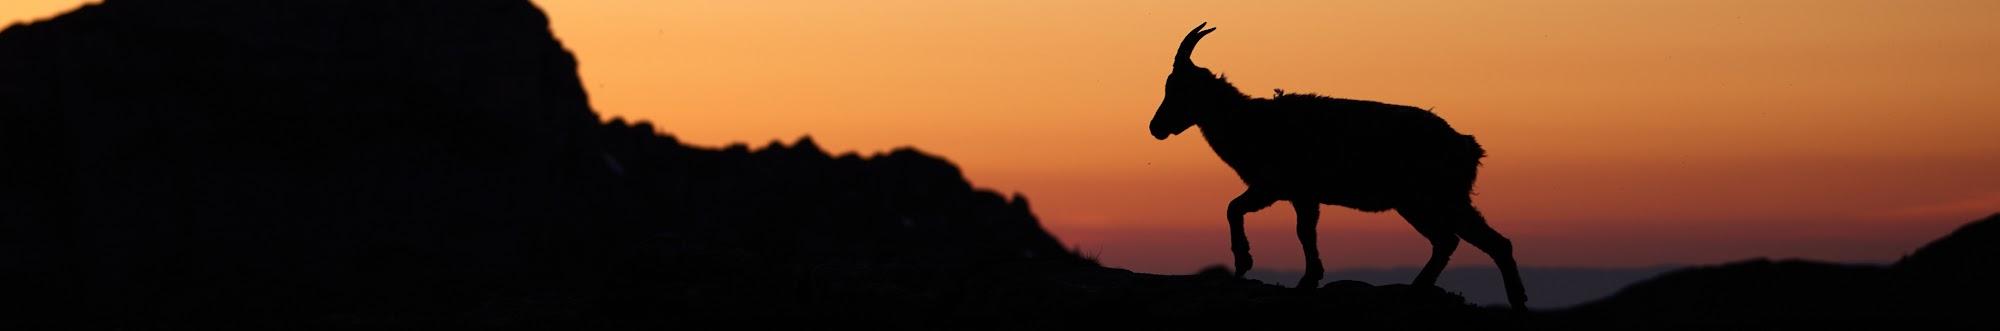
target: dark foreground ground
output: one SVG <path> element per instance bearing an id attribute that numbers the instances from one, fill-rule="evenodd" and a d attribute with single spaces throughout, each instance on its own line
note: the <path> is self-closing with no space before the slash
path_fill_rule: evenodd
<path id="1" fill-rule="evenodd" d="M 889 329 L 1246 328 L 1463 329 L 1664 329 L 1929 323 L 1979 327 L 1994 292 L 1995 219 L 1975 223 L 1889 267 L 1855 267 L 1799 261 L 1756 261 L 1673 272 L 1575 310 L 1522 315 L 1467 304 L 1459 296 L 1434 288 L 1336 282 L 1308 291 L 1229 278 L 1221 269 L 1188 276 L 1138 274 L 1099 266 L 1066 250 L 1040 227 L 1025 198 L 976 189 L 947 161 L 915 150 L 829 155 L 810 140 L 712 149 L 685 146 L 649 123 L 601 120 L 589 107 L 571 56 L 549 33 L 545 16 L 525 0 L 348 1 L 110 0 L 46 21 L 10 26 L 0 36 L 0 229 L 0 328 L 21 329 L 365 328 L 370 329 L 652 329 L 797 325 Z"/>

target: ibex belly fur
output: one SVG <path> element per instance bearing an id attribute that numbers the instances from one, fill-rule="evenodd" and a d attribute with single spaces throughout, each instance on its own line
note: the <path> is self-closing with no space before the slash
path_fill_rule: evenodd
<path id="1" fill-rule="evenodd" d="M 1409 106 L 1281 92 L 1271 98 L 1254 98 L 1240 92 L 1225 79 L 1192 63 L 1190 54 L 1200 39 L 1215 29 L 1203 30 L 1205 23 L 1186 35 L 1177 53 L 1164 98 L 1150 125 L 1152 136 L 1163 140 L 1197 125 L 1216 154 L 1237 173 L 1248 189 L 1228 204 L 1226 218 L 1229 224 L 1237 276 L 1241 276 L 1254 265 L 1243 229 L 1243 216 L 1283 200 L 1290 202 L 1298 216 L 1297 233 L 1305 252 L 1307 269 L 1297 286 L 1316 287 L 1324 274 L 1315 243 L 1319 204 L 1337 205 L 1369 212 L 1395 210 L 1433 245 L 1432 255 L 1412 285 L 1432 286 L 1462 239 L 1490 255 L 1502 272 L 1511 305 L 1524 310 L 1526 298 L 1512 254 L 1512 243 L 1492 228 L 1472 205 L 1470 196 L 1484 150 L 1471 136 L 1461 134 L 1432 112 Z"/>

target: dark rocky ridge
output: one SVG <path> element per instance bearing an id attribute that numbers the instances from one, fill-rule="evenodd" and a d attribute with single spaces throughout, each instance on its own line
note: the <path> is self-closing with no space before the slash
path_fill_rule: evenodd
<path id="1" fill-rule="evenodd" d="M 1682 269 L 1628 287 L 1609 298 L 1556 314 L 1552 317 L 1578 329 L 1632 329 L 1653 330 L 1845 327 L 1860 325 L 1905 328 L 1919 326 L 1943 329 L 1988 329 L 1997 323 L 1989 316 L 1992 298 L 2000 297 L 2000 284 L 1993 281 L 2000 273 L 2000 213 L 1966 225 L 1889 266 L 1847 265 L 1812 261 L 1755 259 L 1723 265 Z"/>
<path id="2" fill-rule="evenodd" d="M 607 261 L 597 257 L 610 249 L 600 237 L 614 234 L 577 167 L 594 125 L 570 57 L 547 32 L 541 12 L 524 2 L 204 1 L 127 1 L 85 7 L 49 21 L 10 27 L 0 35 L 0 113 L 5 113 L 6 194 L 7 251 L 23 252 L 5 263 L 8 284 L 21 286 L 43 302 L 13 302 L 27 309 L 79 314 L 83 321 L 166 321 L 236 315 L 300 316 L 313 311 L 426 310 L 476 302 L 486 293 L 535 298 L 591 291 L 581 282 Z M 503 274 L 528 281 L 515 282 L 478 274 Z"/>
<path id="3" fill-rule="evenodd" d="M 716 150 L 685 146 L 645 123 L 601 122 L 589 108 L 571 56 L 548 32 L 546 17 L 527 1 L 252 0 L 111 0 L 40 22 L 0 30 L 0 154 L 0 262 L 0 323 L 31 329 L 258 327 L 667 327 L 695 322 L 848 323 L 891 328 L 1187 325 L 1256 316 L 1257 324 L 1319 322 L 1328 314 L 1350 315 L 1355 325 L 1456 325 L 1497 318 L 1441 290 L 1343 284 L 1319 292 L 1297 291 L 1224 277 L 1144 275 L 1100 267 L 1067 251 L 1039 226 L 1024 200 L 973 188 L 951 163 L 908 148 L 871 156 L 827 154 L 808 139 L 754 149 L 739 145 Z"/>

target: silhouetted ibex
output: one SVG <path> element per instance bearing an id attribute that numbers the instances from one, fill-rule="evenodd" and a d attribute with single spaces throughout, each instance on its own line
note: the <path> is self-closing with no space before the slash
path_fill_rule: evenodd
<path id="1" fill-rule="evenodd" d="M 1161 140 L 1197 125 L 1216 154 L 1237 173 L 1248 189 L 1229 203 L 1227 212 L 1237 276 L 1241 277 L 1253 264 L 1243 226 L 1243 215 L 1268 207 L 1279 200 L 1289 200 L 1298 215 L 1296 231 L 1304 249 L 1308 269 L 1297 286 L 1316 287 L 1324 273 L 1315 244 L 1319 204 L 1339 205 L 1369 212 L 1394 209 L 1433 244 L 1433 254 L 1412 285 L 1432 286 L 1462 238 L 1491 256 L 1502 272 L 1511 305 L 1524 310 L 1526 297 L 1512 254 L 1511 242 L 1489 226 L 1469 198 L 1484 151 L 1471 136 L 1460 134 L 1434 113 L 1419 108 L 1375 102 L 1279 92 L 1272 99 L 1253 98 L 1238 91 L 1230 82 L 1191 62 L 1191 53 L 1200 39 L 1215 29 L 1202 30 L 1204 23 L 1188 34 L 1179 46 L 1163 100 L 1149 126 L 1154 137 Z"/>

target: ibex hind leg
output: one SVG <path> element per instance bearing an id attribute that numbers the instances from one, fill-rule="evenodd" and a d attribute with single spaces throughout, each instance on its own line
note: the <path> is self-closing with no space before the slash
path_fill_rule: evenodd
<path id="1" fill-rule="evenodd" d="M 1411 284 L 1420 287 L 1435 286 L 1436 281 L 1459 245 L 1460 239 L 1455 232 L 1455 221 L 1445 208 L 1434 206 L 1412 206 L 1414 207 L 1398 208 L 1397 212 L 1414 228 L 1432 244 L 1432 253 L 1429 259 Z"/>
<path id="2" fill-rule="evenodd" d="M 1468 203 L 1453 208 L 1463 223 L 1459 224 L 1458 236 L 1490 256 L 1501 271 L 1507 292 L 1510 305 L 1517 311 L 1525 311 L 1526 296 L 1513 254 L 1512 242 L 1493 229 L 1476 209 Z"/>

